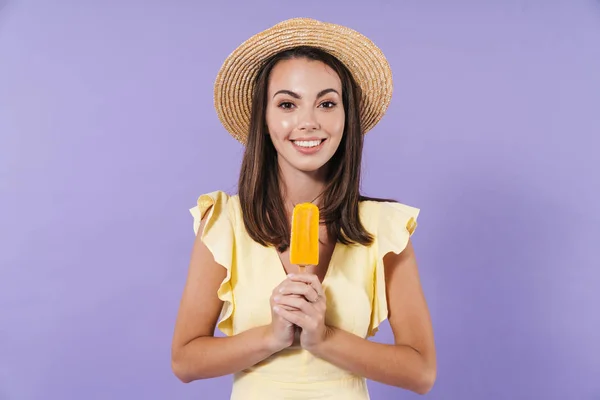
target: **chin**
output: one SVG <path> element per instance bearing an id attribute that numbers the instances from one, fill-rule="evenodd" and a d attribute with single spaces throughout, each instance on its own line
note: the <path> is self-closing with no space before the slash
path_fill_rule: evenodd
<path id="1" fill-rule="evenodd" d="M 305 173 L 312 173 L 317 172 L 323 169 L 329 160 L 327 159 L 324 160 L 320 158 L 318 159 L 314 158 L 312 159 L 289 159 L 289 164 L 292 168 Z"/>
<path id="2" fill-rule="evenodd" d="M 284 162 L 288 168 L 310 174 L 319 172 L 323 170 L 333 156 L 333 152 L 328 148 L 324 148 L 316 154 L 309 155 L 305 154 L 300 154 L 294 149 L 291 150 L 287 148 L 282 150 L 279 154 L 281 161 L 285 160 Z"/>
<path id="3" fill-rule="evenodd" d="M 298 170 L 307 173 L 314 173 L 319 171 L 324 167 L 326 163 L 299 163 L 295 164 L 292 164 L 292 168 L 293 167 Z"/>

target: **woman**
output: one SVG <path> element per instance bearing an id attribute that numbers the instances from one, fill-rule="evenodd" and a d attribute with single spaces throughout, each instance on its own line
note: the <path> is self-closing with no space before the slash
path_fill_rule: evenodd
<path id="1" fill-rule="evenodd" d="M 379 49 L 364 36 L 348 28 L 308 19 L 291 19 L 250 38 L 228 57 L 219 73 L 215 90 L 217 112 L 226 129 L 246 146 L 239 179 L 238 195 L 231 196 L 219 191 L 200 196 L 192 211 L 196 236 L 173 339 L 172 364 L 175 375 L 184 382 L 235 374 L 231 399 L 369 399 L 366 378 L 424 394 L 432 388 L 437 370 L 431 320 L 420 284 L 416 261 L 410 237 L 416 226 L 417 209 L 391 201 L 365 198 L 359 194 L 361 157 L 364 135 L 383 117 L 391 96 L 391 71 Z M 290 217 L 295 203 L 312 202 L 319 206 L 322 222 L 320 233 L 320 263 L 303 274 L 289 260 Z M 384 345 L 368 340 L 387 317 L 396 342 Z M 216 325 L 227 337 L 212 337 Z"/>

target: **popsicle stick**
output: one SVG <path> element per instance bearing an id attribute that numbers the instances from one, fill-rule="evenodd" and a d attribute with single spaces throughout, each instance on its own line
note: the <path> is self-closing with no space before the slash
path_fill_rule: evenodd
<path id="1" fill-rule="evenodd" d="M 299 273 L 304 274 L 306 271 L 306 266 L 304 265 L 298 265 L 299 271 Z"/>

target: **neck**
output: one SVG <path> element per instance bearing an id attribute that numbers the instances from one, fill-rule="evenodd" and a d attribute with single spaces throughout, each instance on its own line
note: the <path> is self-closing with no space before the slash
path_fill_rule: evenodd
<path id="1" fill-rule="evenodd" d="M 280 177 L 280 185 L 282 192 L 282 197 L 286 208 L 290 213 L 294 206 L 300 203 L 311 202 L 318 205 L 321 201 L 321 196 L 325 187 L 325 171 L 323 167 L 320 171 L 310 172 L 305 172 L 294 169 L 289 166 L 279 165 Z"/>

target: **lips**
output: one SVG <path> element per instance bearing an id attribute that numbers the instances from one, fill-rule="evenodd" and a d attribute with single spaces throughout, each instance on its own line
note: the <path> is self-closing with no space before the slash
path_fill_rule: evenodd
<path id="1" fill-rule="evenodd" d="M 323 143 L 327 140 L 326 139 L 312 138 L 307 138 L 309 139 L 290 140 L 296 150 L 303 154 L 313 154 L 319 151 L 323 147 Z"/>
<path id="2" fill-rule="evenodd" d="M 323 143 L 326 139 L 314 139 L 310 140 L 296 140 L 292 141 L 293 144 L 298 147 L 307 148 L 311 148 L 316 147 Z"/>

